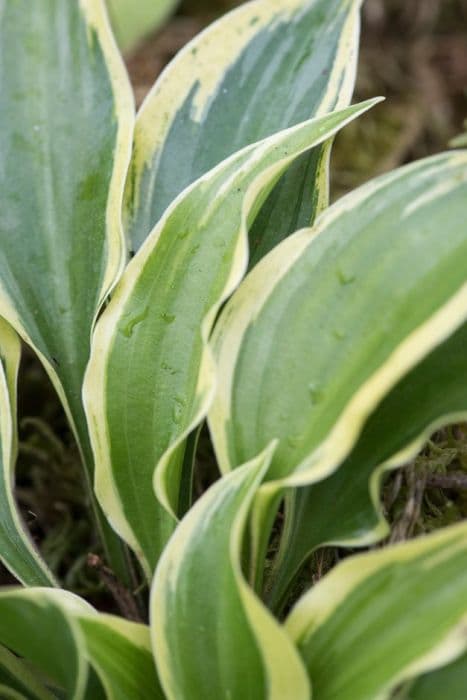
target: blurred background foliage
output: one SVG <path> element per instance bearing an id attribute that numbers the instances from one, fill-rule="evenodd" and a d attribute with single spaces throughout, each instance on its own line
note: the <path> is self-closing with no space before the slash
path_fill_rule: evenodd
<path id="1" fill-rule="evenodd" d="M 451 140 L 461 132 L 467 111 L 467 0 L 367 0 L 364 6 L 361 48 L 356 97 L 360 99 L 384 94 L 386 101 L 346 129 L 337 139 L 332 160 L 332 199 L 336 198 L 374 176 L 411 160 L 445 150 Z M 37 360 L 26 350 L 23 357 L 19 394 L 20 448 L 17 469 L 17 495 L 25 520 L 48 562 L 67 587 L 85 596 L 102 608 L 112 608 L 102 575 L 88 564 L 89 553 L 99 554 L 99 549 L 89 516 L 78 451 L 57 398 Z M 460 425 L 438 431 L 416 460 L 388 477 L 383 496 L 385 509 L 392 525 L 391 541 L 399 541 L 467 516 L 467 427 Z M 126 59 L 138 106 L 144 98 L 159 73 L 182 46 L 211 21 L 241 2 L 230 0 L 184 0 L 175 15 L 162 30 L 151 36 Z M 215 478 L 216 472 L 208 436 L 204 429 L 200 442 L 195 483 L 197 495 Z M 302 586 L 321 577 L 345 552 L 330 549 L 317 552 L 303 576 Z M 11 577 L 0 566 L 0 584 L 12 583 Z"/>

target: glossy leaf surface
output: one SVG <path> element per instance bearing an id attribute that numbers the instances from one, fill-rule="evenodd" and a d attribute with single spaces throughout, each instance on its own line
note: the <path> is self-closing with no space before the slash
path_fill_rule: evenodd
<path id="1" fill-rule="evenodd" d="M 268 593 L 268 601 L 275 607 L 281 603 L 288 586 L 301 565 L 314 549 L 324 544 L 336 544 L 355 547 L 368 545 L 388 535 L 388 526 L 383 516 L 380 501 L 381 481 L 385 472 L 410 461 L 420 450 L 426 439 L 437 429 L 446 424 L 464 420 L 467 415 L 467 388 L 462 378 L 467 376 L 467 325 L 465 324 L 433 351 L 405 377 L 401 380 L 370 417 L 356 445 L 349 456 L 332 476 L 311 486 L 300 488 L 289 495 L 290 503 L 287 513 L 281 547 Z"/>
<path id="2" fill-rule="evenodd" d="M 155 84 L 138 115 L 135 134 L 135 148 L 128 182 L 126 204 L 126 227 L 132 250 L 139 248 L 171 202 L 189 185 L 235 152 L 278 131 L 349 104 L 354 86 L 358 45 L 360 0 L 257 0 L 244 4 L 209 27 L 181 51 Z M 308 224 L 316 212 L 327 200 L 327 161 L 322 149 L 318 149 L 295 165 L 274 195 L 251 238 L 257 255 L 302 224 Z"/>
<path id="3" fill-rule="evenodd" d="M 227 160 L 195 183 L 174 202 L 127 268 L 96 328 L 91 362 L 86 376 L 85 397 L 97 464 L 96 490 L 104 510 L 119 533 L 136 550 L 148 573 L 152 570 L 173 527 L 173 521 L 156 502 L 151 488 L 155 469 L 159 499 L 176 515 L 179 509 L 180 474 L 185 439 L 206 414 L 215 379 L 207 340 L 220 305 L 229 296 L 244 274 L 248 258 L 247 230 L 259 207 L 279 177 L 299 155 L 329 138 L 347 123 L 371 107 L 376 101 L 369 101 L 302 124 L 249 147 Z"/>
<path id="4" fill-rule="evenodd" d="M 282 629 L 273 619 L 248 587 L 243 577 L 240 564 L 243 534 L 247 514 L 255 491 L 270 460 L 270 452 L 215 483 L 184 519 L 166 549 L 157 570 L 152 591 L 151 607 L 154 648 L 160 675 L 167 697 L 171 700 L 217 700 L 221 698 L 233 698 L 282 700 L 286 697 L 302 700 L 309 698 L 308 682 L 295 650 Z"/>
<path id="5" fill-rule="evenodd" d="M 457 152 L 423 160 L 375 180 L 340 200 L 323 215 L 313 229 L 303 230 L 282 243 L 255 268 L 226 306 L 215 331 L 213 344 L 221 377 L 210 417 L 210 425 L 220 466 L 226 472 L 260 452 L 272 439 L 280 440 L 268 478 L 289 485 L 307 484 L 321 479 L 333 471 L 352 448 L 368 416 L 401 377 L 462 324 L 466 316 L 467 244 L 463 223 L 467 190 L 467 152 Z"/>
<path id="6" fill-rule="evenodd" d="M 17 377 L 21 351 L 20 342 L 16 333 L 4 320 L 0 318 L 0 446 L 1 464 L 0 487 L 0 558 L 3 563 L 16 578 L 25 585 L 54 585 L 54 577 L 39 555 L 22 520 L 14 495 L 14 471 L 17 453 L 16 395 L 17 389 Z"/>
<path id="7" fill-rule="evenodd" d="M 285 626 L 298 646 L 313 682 L 313 699 L 318 700 L 338 699 L 343 700 L 382 700 L 390 697 L 392 691 L 402 682 L 456 658 L 466 647 L 465 624 L 467 613 L 467 525 L 462 523 L 423 538 L 368 554 L 352 557 L 338 566 L 297 603 Z"/>

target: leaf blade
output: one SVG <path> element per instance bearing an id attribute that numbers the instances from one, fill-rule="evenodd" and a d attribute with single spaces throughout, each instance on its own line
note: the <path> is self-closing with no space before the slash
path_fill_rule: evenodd
<path id="1" fill-rule="evenodd" d="M 226 472 L 261 450 L 263 443 L 277 438 L 281 439 L 269 477 L 291 485 L 310 483 L 329 474 L 350 449 L 369 413 L 400 377 L 460 326 L 464 320 L 465 244 L 460 225 L 467 174 L 467 155 L 460 152 L 454 156 L 446 154 L 422 161 L 377 179 L 341 200 L 324 214 L 314 229 L 305 230 L 284 242 L 250 274 L 225 309 L 215 331 L 213 343 L 219 371 L 226 380 L 218 388 L 209 419 L 217 456 L 222 469 Z M 439 257 L 420 254 L 424 243 L 437 237 L 438 227 L 451 206 L 457 207 L 449 223 L 451 240 Z M 443 283 L 432 293 L 433 287 L 426 287 L 429 277 L 443 274 Z M 257 374 L 257 356 L 263 358 L 259 386 Z M 337 401 L 342 406 L 331 416 L 331 407 Z M 386 289 L 397 289 L 397 296 L 387 296 Z M 370 265 L 375 256 L 379 263 L 375 268 Z M 311 358 L 308 349 L 311 340 L 314 348 Z M 288 386 L 286 393 L 277 385 Z"/>
<path id="2" fill-rule="evenodd" d="M 21 349 L 18 337 L 9 324 L 0 318 L 0 443 L 1 466 L 0 487 L 0 557 L 3 563 L 14 576 L 25 585 L 34 586 L 40 585 L 51 586 L 56 585 L 54 577 L 38 553 L 22 520 L 14 496 L 14 468 L 17 450 L 16 400 L 17 386 L 17 377 L 21 354 Z"/>
<path id="3" fill-rule="evenodd" d="M 460 329 L 431 353 L 404 378 L 380 404 L 365 426 L 357 444 L 344 462 L 332 476 L 311 486 L 298 489 L 286 520 L 284 537 L 280 548 L 273 578 L 269 583 L 268 599 L 274 607 L 280 606 L 287 588 L 301 565 L 314 549 L 325 544 L 356 547 L 372 544 L 387 535 L 388 527 L 380 502 L 381 480 L 387 470 L 396 468 L 414 458 L 430 435 L 446 424 L 464 420 L 467 412 L 467 390 L 459 378 L 466 375 L 467 324 Z"/>
<path id="4" fill-rule="evenodd" d="M 205 416 L 215 378 L 207 340 L 219 306 L 235 288 L 244 272 L 247 256 L 247 226 L 278 177 L 297 156 L 329 138 L 341 127 L 373 105 L 374 100 L 317 119 L 311 120 L 247 148 L 225 161 L 186 190 L 171 206 L 126 270 L 109 305 L 99 320 L 93 340 L 93 351 L 84 386 L 86 407 L 97 462 L 96 489 L 101 504 L 115 528 L 143 560 L 147 573 L 153 568 L 173 527 L 173 521 L 155 501 L 152 491 L 153 474 L 156 469 L 158 497 L 169 512 L 177 513 L 181 462 L 186 438 Z"/>
<path id="5" fill-rule="evenodd" d="M 268 698 L 278 700 L 287 694 L 301 700 L 309 697 L 308 684 L 294 650 L 287 642 L 281 629 L 249 589 L 243 577 L 240 564 L 242 536 L 251 500 L 270 459 L 271 449 L 256 460 L 216 483 L 194 507 L 180 524 L 164 553 L 156 572 L 151 596 L 152 632 L 155 655 L 166 696 L 172 700 L 197 700 L 223 697 Z M 195 633 L 197 641 L 196 646 L 191 643 Z"/>
<path id="6" fill-rule="evenodd" d="M 267 0 L 257 0 L 233 11 L 212 25 L 183 49 L 158 80 L 140 110 L 135 128 L 135 149 L 128 183 L 126 201 L 126 227 L 132 250 L 137 250 L 170 204 L 184 189 L 233 153 L 278 131 L 349 104 L 355 79 L 359 26 L 360 0 Z M 327 171 L 322 178 L 314 160 L 319 154 L 309 161 L 315 174 L 311 178 L 295 172 L 290 187 L 316 182 L 322 198 L 327 199 Z M 309 222 L 319 201 L 303 204 Z M 294 216 L 294 206 L 281 225 L 281 235 L 285 235 L 290 224 L 287 219 Z M 284 197 L 281 208 L 286 209 L 291 204 Z M 255 238 L 264 232 L 256 230 Z"/>
<path id="7" fill-rule="evenodd" d="M 362 700 L 373 698 L 387 698 L 398 684 L 457 657 L 466 647 L 464 630 L 466 615 L 465 594 L 467 583 L 466 569 L 467 543 L 465 522 L 413 541 L 368 554 L 356 556 L 339 565 L 296 605 L 285 625 L 290 635 L 298 645 L 313 681 L 315 697 L 319 700 L 339 696 L 343 700 L 358 697 Z"/>

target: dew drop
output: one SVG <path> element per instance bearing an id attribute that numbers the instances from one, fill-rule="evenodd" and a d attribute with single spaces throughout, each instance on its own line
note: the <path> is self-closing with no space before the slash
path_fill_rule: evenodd
<path id="1" fill-rule="evenodd" d="M 344 340 L 346 336 L 346 334 L 343 330 L 339 329 L 335 329 L 332 331 L 332 335 L 338 340 Z"/>
<path id="2" fill-rule="evenodd" d="M 176 404 L 173 408 L 172 414 L 173 422 L 177 425 L 181 423 L 182 417 L 182 411 L 183 411 L 182 407 L 178 404 Z"/>
<path id="3" fill-rule="evenodd" d="M 148 307 L 140 313 L 135 315 L 130 316 L 130 317 L 126 324 L 121 327 L 121 332 L 126 338 L 130 338 L 133 334 L 135 328 L 147 318 L 148 312 Z"/>
<path id="4" fill-rule="evenodd" d="M 168 324 L 172 324 L 175 321 L 176 317 L 175 315 L 164 312 L 164 313 L 161 314 L 161 318 Z"/>
<path id="5" fill-rule="evenodd" d="M 343 285 L 347 285 L 352 283 L 356 280 L 355 275 L 347 271 L 342 268 L 338 268 L 337 271 L 337 275 L 338 279 L 342 286 Z"/>
<path id="6" fill-rule="evenodd" d="M 318 383 L 311 382 L 308 387 L 309 394 L 312 404 L 317 404 L 321 402 L 323 398 L 323 393 Z"/>
<path id="7" fill-rule="evenodd" d="M 166 362 L 165 361 L 160 364 L 162 370 L 169 372 L 170 375 L 174 375 L 177 374 L 177 370 L 170 365 Z"/>
<path id="8" fill-rule="evenodd" d="M 288 442 L 289 447 L 294 448 L 298 447 L 302 440 L 303 439 L 301 435 L 296 434 L 294 435 L 289 435 L 287 439 L 287 444 Z"/>

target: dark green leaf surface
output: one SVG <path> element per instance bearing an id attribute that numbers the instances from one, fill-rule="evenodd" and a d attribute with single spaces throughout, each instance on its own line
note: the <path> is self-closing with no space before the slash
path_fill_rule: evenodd
<path id="1" fill-rule="evenodd" d="M 0 559 L 17 580 L 26 585 L 40 585 L 51 586 L 55 585 L 54 577 L 40 557 L 22 520 L 14 495 L 14 471 L 17 453 L 17 433 L 16 410 L 17 377 L 21 352 L 20 342 L 16 332 L 0 317 L 0 492 Z"/>
<path id="2" fill-rule="evenodd" d="M 467 654 L 463 654 L 455 661 L 439 669 L 427 674 L 416 680 L 406 696 L 401 696 L 401 698 L 405 697 L 409 700 L 465 700 L 467 692 Z"/>
<path id="3" fill-rule="evenodd" d="M 224 471 L 234 468 L 260 452 L 273 439 L 280 440 L 268 478 L 284 485 L 310 484 L 332 473 L 354 445 L 366 419 L 397 381 L 464 321 L 466 311 L 467 241 L 463 224 L 467 194 L 467 153 L 460 151 L 423 160 L 375 180 L 337 202 L 319 220 L 314 229 L 301 231 L 281 244 L 257 266 L 228 303 L 216 327 L 213 343 L 221 378 L 209 419 L 218 459 Z"/>
<path id="4" fill-rule="evenodd" d="M 151 597 L 151 608 L 153 643 L 160 676 L 168 700 L 218 700 L 222 698 L 253 700 L 283 700 L 288 697 L 298 700 L 309 700 L 308 683 L 296 651 L 280 626 L 273 619 L 247 586 L 240 568 L 243 534 L 249 508 L 256 489 L 269 464 L 271 455 L 270 451 L 221 480 L 211 487 L 181 522 L 166 549 L 156 572 Z"/>
<path id="5" fill-rule="evenodd" d="M 461 419 L 467 415 L 467 387 L 464 380 L 467 376 L 467 324 L 464 325 L 431 353 L 399 383 L 383 401 L 368 421 L 357 444 L 347 459 L 331 477 L 308 487 L 299 488 L 291 498 L 291 506 L 288 511 L 283 538 L 268 599 L 273 606 L 278 606 L 299 567 L 315 548 L 324 544 L 366 545 L 387 535 L 387 525 L 382 515 L 379 499 L 381 478 L 384 471 L 407 461 L 420 449 L 421 444 L 435 428 L 452 421 Z"/>
<path id="6" fill-rule="evenodd" d="M 233 153 L 280 130 L 348 105 L 353 91 L 358 45 L 360 0 L 256 0 L 241 6 L 215 23 L 186 46 L 159 79 L 141 109 L 136 125 L 134 154 L 127 190 L 127 231 L 133 250 L 138 249 L 171 202 L 188 186 Z M 321 201 L 327 199 L 327 168 L 320 168 L 322 147 L 292 170 L 268 206 L 253 236 L 257 253 L 271 245 L 266 234 L 278 239 L 293 231 L 297 218 L 297 207 L 301 208 L 301 218 L 309 223 Z"/>
<path id="7" fill-rule="evenodd" d="M 212 394 L 215 378 L 207 340 L 220 305 L 232 292 L 244 274 L 248 258 L 247 227 L 277 179 L 295 159 L 312 147 L 329 139 L 342 127 L 375 104 L 373 100 L 304 123 L 247 148 L 225 161 L 186 190 L 169 209 L 127 268 L 96 328 L 91 359 L 85 382 L 85 398 L 96 461 L 96 491 L 102 507 L 121 536 L 134 548 L 150 575 L 173 528 L 173 520 L 156 501 L 152 490 L 155 470 L 159 498 L 167 509 L 178 515 L 180 506 L 180 475 L 186 438 L 205 416 Z"/>
<path id="8" fill-rule="evenodd" d="M 81 395 L 83 376 L 89 356 L 91 331 L 99 306 L 121 271 L 125 256 L 120 213 L 127 167 L 130 157 L 133 126 L 133 100 L 126 74 L 108 25 L 103 0 L 83 0 L 79 2 L 14 0 L 0 4 L 0 87 L 2 99 L 0 114 L 0 313 L 38 354 L 59 393 L 79 441 L 89 477 L 94 470 Z M 107 546 L 116 548 L 114 554 L 121 555 L 107 532 Z"/>
<path id="9" fill-rule="evenodd" d="M 40 355 L 65 401 L 82 441 L 86 442 L 85 420 L 81 402 L 81 386 L 89 352 L 91 328 L 99 305 L 121 268 L 123 253 L 118 211 L 131 141 L 132 119 L 132 100 L 125 74 L 112 40 L 101 1 L 67 2 L 47 0 L 38 3 L 16 0 L 3 3 L 0 9 L 0 81 L 3 107 L 0 113 L 0 227 L 1 244 L 0 273 L 0 311 Z"/>
<path id="10" fill-rule="evenodd" d="M 299 648 L 313 683 L 313 700 L 385 700 L 400 683 L 451 660 L 466 649 L 465 623 L 467 611 L 467 524 L 463 523 L 416 540 L 368 554 L 352 557 L 337 567 L 299 601 L 288 619 L 286 627 Z M 449 694 L 437 698 L 451 698 Z"/>

